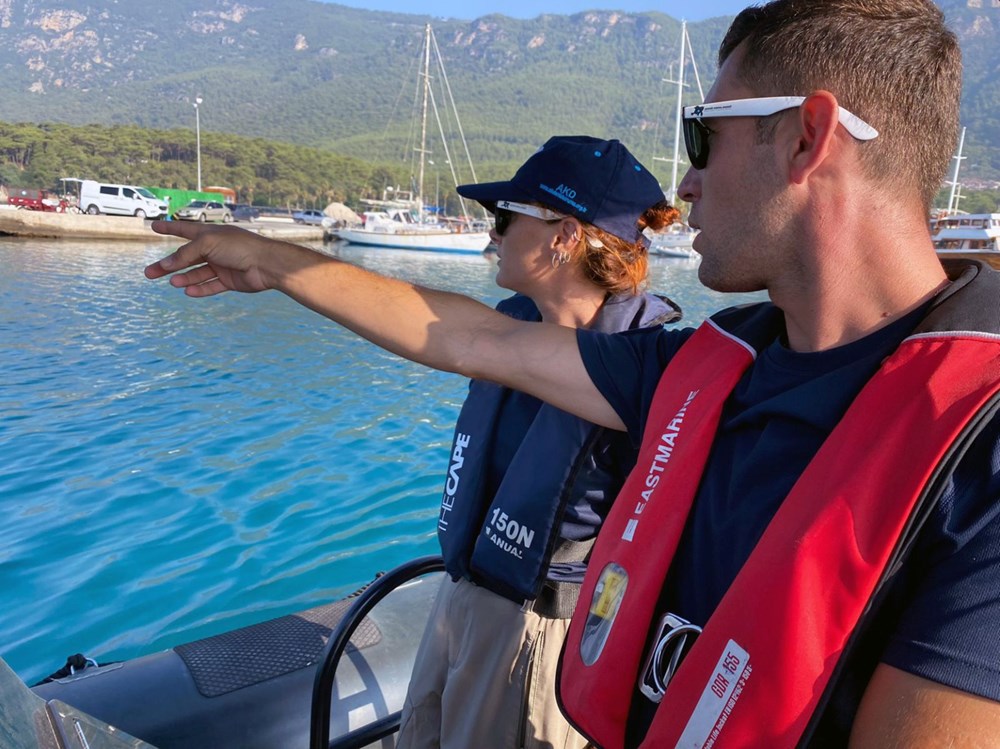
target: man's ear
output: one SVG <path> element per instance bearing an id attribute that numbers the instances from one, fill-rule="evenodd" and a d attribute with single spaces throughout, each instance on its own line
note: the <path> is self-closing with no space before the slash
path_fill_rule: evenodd
<path id="1" fill-rule="evenodd" d="M 790 152 L 789 175 L 793 182 L 801 184 L 830 156 L 837 135 L 839 107 L 836 97 L 831 92 L 820 90 L 808 96 L 798 110 L 798 131 Z"/>

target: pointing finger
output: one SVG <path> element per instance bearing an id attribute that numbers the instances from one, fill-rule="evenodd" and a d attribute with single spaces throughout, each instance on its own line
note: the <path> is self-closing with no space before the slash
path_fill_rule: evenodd
<path id="1" fill-rule="evenodd" d="M 192 222 L 155 220 L 150 224 L 154 232 L 165 235 L 171 235 L 181 237 L 187 239 L 195 239 L 199 234 L 201 229 L 206 228 Z"/>

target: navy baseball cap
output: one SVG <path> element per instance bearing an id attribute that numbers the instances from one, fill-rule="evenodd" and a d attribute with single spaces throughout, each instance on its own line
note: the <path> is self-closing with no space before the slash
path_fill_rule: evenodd
<path id="1" fill-rule="evenodd" d="M 494 212 L 497 201 L 538 202 L 552 209 L 594 225 L 628 242 L 636 242 L 642 236 L 637 221 L 647 209 L 666 198 L 655 177 L 617 140 L 604 140 L 588 136 L 553 136 L 523 164 L 509 181 L 460 185 L 456 189 L 462 196 L 478 202 Z"/>

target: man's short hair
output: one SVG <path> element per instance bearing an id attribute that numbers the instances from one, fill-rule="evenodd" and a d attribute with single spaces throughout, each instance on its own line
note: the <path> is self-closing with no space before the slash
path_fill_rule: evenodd
<path id="1" fill-rule="evenodd" d="M 946 27 L 942 12 L 928 0 L 776 0 L 759 7 L 748 7 L 737 16 L 719 47 L 719 66 L 742 44 L 744 53 L 738 74 L 742 82 L 757 95 L 808 95 L 817 90 L 830 90 L 842 105 L 880 131 L 879 138 L 859 144 L 862 160 L 871 178 L 919 191 L 928 210 L 940 188 L 958 137 L 961 84 L 961 54 L 956 36 Z"/>

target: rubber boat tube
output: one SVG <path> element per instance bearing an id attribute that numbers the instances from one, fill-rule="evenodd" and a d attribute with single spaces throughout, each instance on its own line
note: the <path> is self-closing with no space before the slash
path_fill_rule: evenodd
<path id="1" fill-rule="evenodd" d="M 59 700 L 161 749 L 285 749 L 309 744 L 311 700 L 316 672 L 327 639 L 353 601 L 349 597 L 337 602 L 120 663 L 88 668 L 71 676 L 31 688 L 44 700 Z M 403 584 L 378 603 L 352 637 L 336 675 L 331 703 L 331 736 L 339 736 L 389 716 L 402 708 L 413 660 L 442 575 L 437 573 Z M 381 743 L 390 748 L 395 743 L 389 737 Z"/>

